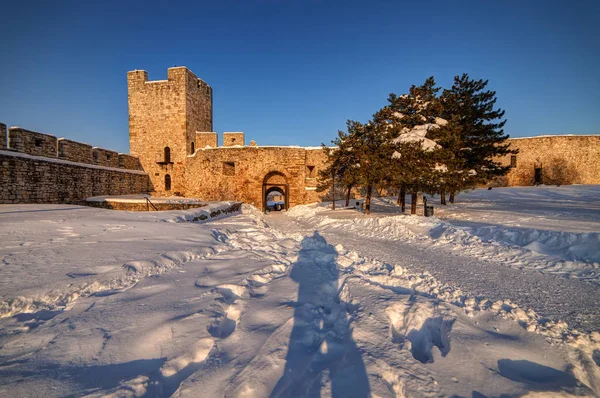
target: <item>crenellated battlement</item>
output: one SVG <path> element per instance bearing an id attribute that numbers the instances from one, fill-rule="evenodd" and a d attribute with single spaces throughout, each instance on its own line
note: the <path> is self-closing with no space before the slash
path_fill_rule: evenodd
<path id="1" fill-rule="evenodd" d="M 59 159 L 79 163 L 131 170 L 142 170 L 139 159 L 131 155 L 121 154 L 111 150 L 91 146 L 86 143 L 82 143 L 64 138 L 57 139 L 56 136 L 32 131 L 17 127 L 11 127 L 8 131 L 8 143 L 6 143 L 6 125 L 0 123 L 0 150 L 10 150 L 31 155 L 54 159 Z"/>
<path id="2" fill-rule="evenodd" d="M 57 158 L 57 136 L 31 131 L 16 126 L 9 128 L 8 141 L 8 148 L 20 152 L 32 155 L 53 158 Z"/>
<path id="3" fill-rule="evenodd" d="M 242 132 L 224 132 L 223 135 L 223 146 L 244 146 L 245 144 L 245 140 L 244 133 Z"/>
<path id="4" fill-rule="evenodd" d="M 218 147 L 218 134 L 215 132 L 196 132 L 195 145 L 195 149 L 203 149 L 207 147 L 211 147 L 213 148 Z"/>

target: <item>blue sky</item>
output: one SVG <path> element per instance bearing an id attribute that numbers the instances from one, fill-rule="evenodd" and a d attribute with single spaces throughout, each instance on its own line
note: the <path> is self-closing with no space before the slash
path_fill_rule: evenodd
<path id="1" fill-rule="evenodd" d="M 385 103 L 389 92 L 405 93 L 412 84 L 420 84 L 432 74 L 441 86 L 450 87 L 453 76 L 467 71 L 471 77 L 489 79 L 489 87 L 497 91 L 498 105 L 506 110 L 506 132 L 515 137 L 545 134 L 600 134 L 600 1 L 396 1 L 228 0 L 204 2 L 118 0 L 114 1 L 75 1 L 5 2 L 0 8 L 0 122 L 73 139 L 127 153 L 128 135 L 126 71 L 136 69 L 148 70 L 150 80 L 166 79 L 167 67 L 185 65 L 214 88 L 214 131 L 244 131 L 248 142 L 251 138 L 264 145 L 317 145 L 330 142 L 347 119 L 366 120 Z"/>

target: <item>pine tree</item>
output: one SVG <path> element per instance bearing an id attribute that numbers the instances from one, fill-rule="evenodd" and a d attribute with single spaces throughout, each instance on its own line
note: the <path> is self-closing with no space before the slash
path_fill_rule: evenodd
<path id="1" fill-rule="evenodd" d="M 411 86 L 409 93 L 399 96 L 391 93 L 388 98 L 389 105 L 380 110 L 376 115 L 375 120 L 382 120 L 388 124 L 390 132 L 394 137 L 396 146 L 394 176 L 393 180 L 399 190 L 398 203 L 405 212 L 405 195 L 407 191 L 411 193 L 412 200 L 411 213 L 416 213 L 416 200 L 418 192 L 430 190 L 436 179 L 435 163 L 438 157 L 437 146 L 426 146 L 424 141 L 430 141 L 424 135 L 420 141 L 414 134 L 415 128 L 419 128 L 424 134 L 432 127 L 440 113 L 440 105 L 436 95 L 440 89 L 436 84 L 433 77 L 429 77 L 421 86 Z"/>
<path id="2" fill-rule="evenodd" d="M 353 186 L 361 185 L 365 190 L 365 213 L 370 215 L 371 207 L 371 198 L 376 187 L 384 185 L 390 173 L 391 160 L 394 149 L 394 145 L 388 132 L 380 124 L 370 121 L 365 124 L 355 121 L 347 120 L 347 133 L 339 131 L 337 139 L 332 142 L 338 147 L 328 152 L 328 159 L 326 168 L 320 173 L 319 190 L 323 190 L 332 184 L 333 180 L 337 179 L 346 185 L 346 198 Z"/>
<path id="3" fill-rule="evenodd" d="M 445 89 L 440 97 L 441 117 L 449 121 L 446 125 L 432 132 L 432 138 L 444 148 L 448 169 L 442 189 L 447 190 L 450 194 L 450 202 L 453 203 L 455 194 L 463 190 L 485 182 L 494 177 L 506 175 L 511 167 L 502 165 L 494 159 L 500 156 L 518 152 L 510 149 L 506 141 L 509 137 L 502 130 L 507 120 L 502 120 L 505 112 L 500 109 L 495 109 L 496 100 L 496 91 L 486 90 L 488 80 L 471 80 L 467 74 L 455 77 L 451 89 Z"/>

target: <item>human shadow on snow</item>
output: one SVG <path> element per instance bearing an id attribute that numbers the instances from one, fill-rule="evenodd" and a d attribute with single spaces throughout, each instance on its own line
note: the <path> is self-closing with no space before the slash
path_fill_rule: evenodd
<path id="1" fill-rule="evenodd" d="M 74 392 L 64 397 L 76 397 L 96 392 L 106 391 L 120 386 L 122 381 L 129 380 L 144 374 L 154 374 L 158 372 L 167 358 L 156 358 L 154 359 L 141 359 L 122 363 L 85 366 L 67 365 L 56 363 L 44 363 L 33 367 L 27 360 L 20 364 L 14 361 L 10 364 L 17 364 L 22 366 L 4 369 L 5 363 L 0 369 L 0 380 L 35 378 L 45 378 L 72 381 Z"/>
<path id="2" fill-rule="evenodd" d="M 339 300 L 340 287 L 336 263 L 337 251 L 316 231 L 313 236 L 304 238 L 297 262 L 292 267 L 290 277 L 299 284 L 297 302 L 294 313 L 294 323 L 289 342 L 284 373 L 271 393 L 271 397 L 320 397 L 322 388 L 329 381 L 332 397 L 370 397 L 370 388 L 365 366 L 360 351 L 352 337 L 348 312 L 356 309 Z"/>

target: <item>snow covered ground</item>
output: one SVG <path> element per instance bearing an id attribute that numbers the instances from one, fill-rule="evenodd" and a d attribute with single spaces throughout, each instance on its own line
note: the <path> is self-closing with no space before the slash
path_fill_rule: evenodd
<path id="1" fill-rule="evenodd" d="M 351 210 L 331 211 L 322 206 L 302 206 L 265 216 L 247 205 L 241 213 L 201 222 L 189 222 L 222 206 L 181 211 L 137 213 L 64 205 L 1 205 L 0 215 L 0 396 L 125 396 L 256 397 L 323 396 L 346 397 L 495 397 L 598 396 L 600 392 L 600 291 L 599 274 L 600 187 L 484 189 L 458 196 L 458 202 L 428 219 L 397 214 L 397 208 L 387 200 L 378 200 L 372 217 Z"/>

